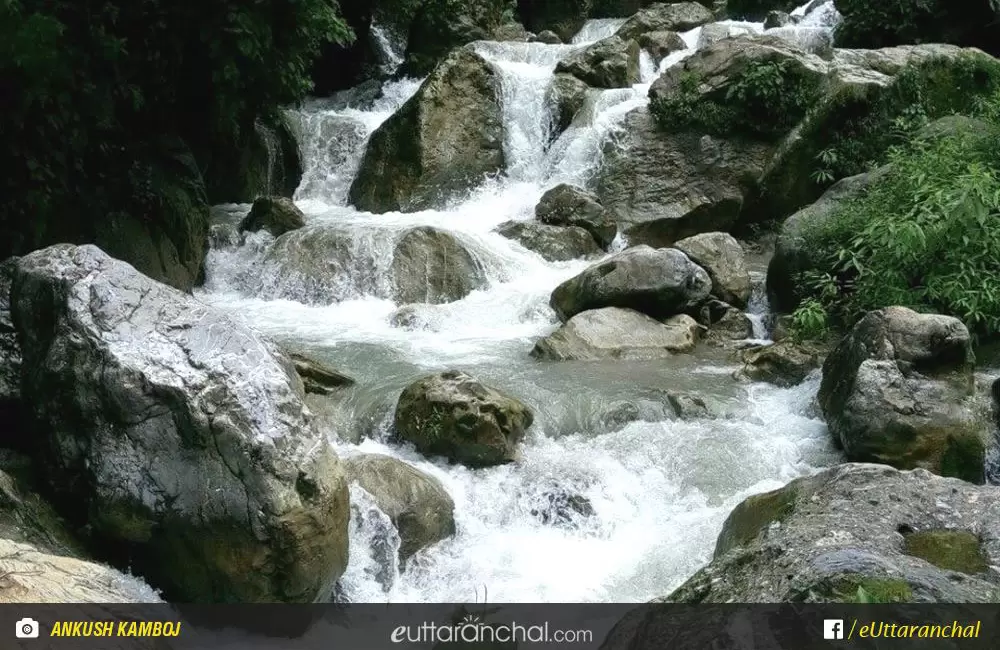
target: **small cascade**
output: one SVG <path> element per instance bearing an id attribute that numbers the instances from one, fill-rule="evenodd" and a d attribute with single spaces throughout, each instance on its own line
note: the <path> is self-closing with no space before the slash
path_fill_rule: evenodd
<path id="1" fill-rule="evenodd" d="M 349 525 L 349 537 L 350 559 L 347 569 L 340 579 L 338 585 L 339 599 L 351 602 L 377 602 L 384 599 L 399 574 L 399 563 L 398 554 L 401 542 L 398 532 L 388 516 L 379 509 L 373 496 L 355 484 L 350 486 L 351 515 Z"/>
<path id="2" fill-rule="evenodd" d="M 752 272 L 751 277 L 752 293 L 745 313 L 752 325 L 752 339 L 763 342 L 770 341 L 770 335 L 768 324 L 771 314 L 770 305 L 766 287 L 766 273 Z"/>
<path id="3" fill-rule="evenodd" d="M 379 56 L 381 62 L 380 71 L 387 77 L 395 74 L 403 62 L 406 45 L 405 40 L 394 35 L 389 28 L 379 25 L 371 25 L 371 37 Z"/>
<path id="4" fill-rule="evenodd" d="M 254 124 L 255 132 L 267 151 L 267 168 L 265 186 L 261 188 L 263 196 L 269 196 L 276 193 L 279 170 L 283 169 L 283 150 L 277 133 L 258 118 Z"/>
<path id="5" fill-rule="evenodd" d="M 571 43 L 576 45 L 593 43 L 613 36 L 626 21 L 626 19 L 594 19 L 587 22 L 575 36 L 571 39 Z"/>

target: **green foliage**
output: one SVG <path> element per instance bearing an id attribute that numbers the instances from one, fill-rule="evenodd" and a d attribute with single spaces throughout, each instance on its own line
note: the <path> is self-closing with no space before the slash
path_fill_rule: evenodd
<path id="1" fill-rule="evenodd" d="M 660 125 L 667 130 L 699 128 L 716 135 L 744 135 L 771 139 L 785 134 L 802 119 L 818 95 L 818 81 L 801 67 L 788 60 L 756 60 L 750 62 L 723 90 L 706 95 L 701 92 L 701 80 L 698 75 L 689 71 L 683 73 L 677 92 L 658 98 L 653 102 L 652 110 Z"/>
<path id="2" fill-rule="evenodd" d="M 826 307 L 820 300 L 810 298 L 802 302 L 792 315 L 790 327 L 790 333 L 793 339 L 800 342 L 810 340 L 818 340 L 824 338 L 829 333 L 829 318 Z"/>
<path id="3" fill-rule="evenodd" d="M 848 326 L 867 311 L 891 305 L 907 306 L 916 310 L 952 314 L 962 319 L 976 333 L 989 336 L 1000 333 L 1000 132 L 967 127 L 917 140 L 888 154 L 892 172 L 873 185 L 866 194 L 841 205 L 830 217 L 803 229 L 804 251 L 814 262 L 815 270 L 798 279 L 810 298 L 796 314 L 805 325 L 811 324 L 821 308 L 837 322 Z"/>
<path id="4" fill-rule="evenodd" d="M 68 222 L 74 231 L 85 231 L 111 212 L 137 212 L 136 199 L 158 200 L 158 189 L 147 181 L 156 174 L 147 161 L 156 156 L 164 136 L 184 139 L 197 154 L 234 144 L 252 130 L 255 119 L 301 99 L 309 87 L 308 68 L 322 41 L 348 41 L 351 32 L 339 17 L 333 0 L 0 0 L 0 112 L 4 126 L 0 134 L 4 170 L 0 192 L 5 199 L 0 218 L 0 256 L 64 235 L 50 231 L 53 222 Z"/>
<path id="5" fill-rule="evenodd" d="M 969 53 L 958 57 L 936 57 L 908 67 L 897 75 L 890 87 L 883 90 L 857 94 L 844 89 L 818 104 L 802 137 L 821 148 L 823 178 L 813 177 L 820 184 L 861 173 L 883 163 L 890 148 L 908 142 L 916 132 L 930 121 L 952 114 L 968 111 L 970 106 L 980 105 L 979 114 L 995 104 L 988 100 L 1000 90 L 1000 62 L 986 55 Z"/>
<path id="6" fill-rule="evenodd" d="M 912 589 L 906 581 L 897 579 L 856 576 L 852 576 L 843 579 L 834 587 L 832 595 L 834 602 L 857 604 L 880 604 L 903 603 L 911 602 L 913 597 Z"/>
<path id="7" fill-rule="evenodd" d="M 837 0 L 837 8 L 844 18 L 835 38 L 839 47 L 877 48 L 918 43 L 941 42 L 980 47 L 997 52 L 999 30 L 997 24 L 998 3 L 994 0 L 898 0 L 875 2 L 868 0 Z"/>

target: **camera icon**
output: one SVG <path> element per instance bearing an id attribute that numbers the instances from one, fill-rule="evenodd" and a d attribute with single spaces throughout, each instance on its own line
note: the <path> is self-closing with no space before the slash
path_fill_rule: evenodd
<path id="1" fill-rule="evenodd" d="M 35 620 L 31 618 L 23 618 L 16 623 L 15 636 L 20 639 L 39 638 L 39 623 Z"/>

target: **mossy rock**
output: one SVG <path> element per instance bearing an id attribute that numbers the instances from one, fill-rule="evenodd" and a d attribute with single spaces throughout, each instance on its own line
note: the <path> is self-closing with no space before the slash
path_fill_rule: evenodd
<path id="1" fill-rule="evenodd" d="M 904 580 L 889 578 L 882 578 L 858 575 L 847 575 L 833 581 L 829 593 L 820 595 L 821 602 L 855 603 L 874 604 L 907 603 L 913 600 L 913 591 L 910 585 Z"/>
<path id="2" fill-rule="evenodd" d="M 794 512 L 798 491 L 794 484 L 774 491 L 752 496 L 741 503 L 732 511 L 726 520 L 717 541 L 714 557 L 719 558 L 735 548 L 744 546 L 758 538 L 760 534 L 774 523 L 783 521 Z"/>
<path id="3" fill-rule="evenodd" d="M 989 567 L 981 546 L 980 539 L 974 534 L 968 531 L 939 529 L 916 532 L 905 535 L 905 552 L 909 555 L 920 558 L 942 569 L 972 575 L 987 571 Z"/>

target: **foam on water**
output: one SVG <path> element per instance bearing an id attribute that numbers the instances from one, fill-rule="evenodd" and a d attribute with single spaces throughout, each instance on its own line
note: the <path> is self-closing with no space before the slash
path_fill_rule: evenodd
<path id="1" fill-rule="evenodd" d="M 666 594 L 709 559 L 721 523 L 732 507 L 749 494 L 777 487 L 836 459 L 822 424 L 811 415 L 815 381 L 791 390 L 722 381 L 735 369 L 726 358 L 678 358 L 652 364 L 539 364 L 526 357 L 533 341 L 558 327 L 547 301 L 554 287 L 587 267 L 588 261 L 553 263 L 492 231 L 504 221 L 532 219 L 539 196 L 561 181 L 586 185 L 599 167 L 602 151 L 629 112 L 648 104 L 647 90 L 658 74 L 695 52 L 702 29 L 681 34 L 688 47 L 656 64 L 643 54 L 641 83 L 631 88 L 595 91 L 570 128 L 553 141 L 546 96 L 557 62 L 586 45 L 614 34 L 623 20 L 590 20 L 569 45 L 481 42 L 472 46 L 499 72 L 508 173 L 484 181 L 466 197 L 443 210 L 373 215 L 346 206 L 348 193 L 369 136 L 417 91 L 421 80 L 406 79 L 386 82 L 377 96 L 361 93 L 310 103 L 290 113 L 300 140 L 305 173 L 295 199 L 307 216 L 306 232 L 326 232 L 348 251 L 335 287 L 316 293 L 286 265 L 281 248 L 304 234 L 286 235 L 284 245 L 265 233 L 239 236 L 233 226 L 249 206 L 230 206 L 218 212 L 224 225 L 208 257 L 206 286 L 199 295 L 277 339 L 310 349 L 360 380 L 339 399 L 313 403 L 342 455 L 373 452 L 393 455 L 440 479 L 455 501 L 457 534 L 411 558 L 403 571 L 393 559 L 399 536 L 365 491 L 352 487 L 351 559 L 339 596 L 352 601 L 468 601 L 487 588 L 493 602 L 586 601 L 642 601 Z M 387 440 L 392 408 L 401 386 L 429 370 L 458 366 L 528 401 L 537 413 L 518 464 L 479 470 L 443 465 Z M 487 285 L 453 304 L 409 306 L 415 327 L 394 325 L 397 309 L 386 282 L 395 244 L 408 229 L 429 225 L 452 233 L 485 269 Z M 666 390 L 689 390 L 726 403 L 720 419 L 684 422 L 667 418 Z M 561 512 L 561 526 L 541 518 L 554 493 L 586 498 L 594 513 Z M 619 421 L 606 417 L 623 399 L 643 402 L 638 416 Z M 757 296 L 749 311 L 761 328 L 767 306 Z M 831 2 L 802 19 L 804 29 L 828 24 L 809 22 Z"/>

